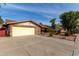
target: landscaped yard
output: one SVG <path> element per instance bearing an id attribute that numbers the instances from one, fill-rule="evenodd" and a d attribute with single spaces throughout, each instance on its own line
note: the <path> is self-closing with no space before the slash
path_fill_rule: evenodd
<path id="1" fill-rule="evenodd" d="M 33 36 L 29 36 L 15 37 L 0 37 L 0 55 L 8 55 L 17 56 L 21 55 L 25 56 L 29 55 L 28 56 L 32 55 L 33 56 L 38 56 L 36 55 L 40 56 L 44 56 L 43 55 L 47 56 L 48 55 L 53 56 L 60 55 L 64 56 L 62 55 L 72 55 L 73 50 L 74 46 L 74 42 L 72 41 L 65 40 L 61 40 L 56 38 L 46 37 L 35 35 Z"/>

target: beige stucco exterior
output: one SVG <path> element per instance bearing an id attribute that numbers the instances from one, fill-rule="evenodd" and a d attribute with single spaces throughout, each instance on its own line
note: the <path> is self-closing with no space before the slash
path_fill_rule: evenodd
<path id="1" fill-rule="evenodd" d="M 14 25 L 25 26 L 31 26 L 35 27 L 35 34 L 41 34 L 41 28 L 35 24 L 31 22 L 26 22 L 22 23 L 19 23 Z"/>
<path id="2" fill-rule="evenodd" d="M 31 35 L 37 35 L 41 34 L 41 27 L 31 22 L 21 22 L 23 23 L 18 23 L 11 25 L 10 26 L 10 36 L 18 36 Z"/>
<path id="3" fill-rule="evenodd" d="M 33 26 L 37 26 L 31 22 L 25 22 L 23 23 L 19 23 L 16 25 L 22 25 Z"/>

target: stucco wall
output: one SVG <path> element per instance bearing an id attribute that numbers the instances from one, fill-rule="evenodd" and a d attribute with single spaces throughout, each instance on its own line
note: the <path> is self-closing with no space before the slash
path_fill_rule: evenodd
<path id="1" fill-rule="evenodd" d="M 35 33 L 37 34 L 41 34 L 41 28 L 35 24 L 31 22 L 27 22 L 23 23 L 19 23 L 16 25 L 22 25 L 33 26 L 35 27 Z"/>
<path id="2" fill-rule="evenodd" d="M 25 22 L 23 23 L 19 23 L 16 25 L 22 25 L 33 26 L 37 26 L 31 22 Z"/>
<path id="3" fill-rule="evenodd" d="M 35 34 L 39 35 L 40 33 L 41 35 L 41 27 L 40 27 L 37 25 L 31 22 L 26 22 L 22 23 L 18 23 L 13 25 L 10 25 L 11 28 L 11 26 L 20 25 L 18 26 L 22 25 L 27 26 L 31 26 L 35 27 Z"/>

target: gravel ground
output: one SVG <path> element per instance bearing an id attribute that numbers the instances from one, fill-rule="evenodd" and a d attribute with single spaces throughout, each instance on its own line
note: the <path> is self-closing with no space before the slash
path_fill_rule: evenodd
<path id="1" fill-rule="evenodd" d="M 71 56 L 73 51 L 74 46 L 74 42 L 66 40 L 62 40 L 54 38 L 49 37 L 45 37 L 36 35 L 32 36 L 28 36 L 16 37 L 0 37 L 0 55 L 5 56 Z"/>

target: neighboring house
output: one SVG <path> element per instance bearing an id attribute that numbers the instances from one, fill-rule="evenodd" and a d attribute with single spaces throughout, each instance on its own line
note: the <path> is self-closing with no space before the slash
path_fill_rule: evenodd
<path id="1" fill-rule="evenodd" d="M 48 30 L 49 26 L 41 24 L 40 24 L 42 28 L 41 31 L 42 34 L 44 34 L 48 32 Z"/>
<path id="2" fill-rule="evenodd" d="M 59 34 L 64 35 L 65 35 L 65 31 L 66 32 L 64 28 L 61 28 Z"/>
<path id="3" fill-rule="evenodd" d="M 42 25 L 35 23 L 37 22 L 32 21 L 28 20 L 30 21 L 22 21 L 9 23 L 8 23 L 3 26 L 6 26 L 7 34 L 8 35 L 13 37 L 16 36 L 20 36 L 33 35 L 39 35 L 43 32 L 40 30 L 43 30 L 41 29 L 45 27 L 40 26 Z"/>
<path id="4" fill-rule="evenodd" d="M 6 31 L 2 24 L 0 24 L 0 36 L 3 37 L 6 35 Z"/>

